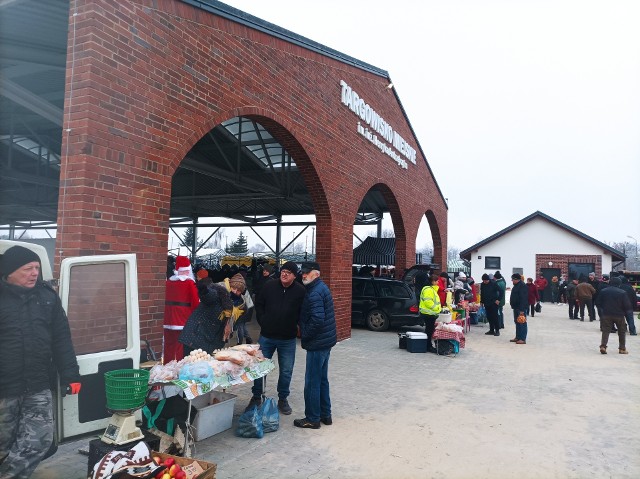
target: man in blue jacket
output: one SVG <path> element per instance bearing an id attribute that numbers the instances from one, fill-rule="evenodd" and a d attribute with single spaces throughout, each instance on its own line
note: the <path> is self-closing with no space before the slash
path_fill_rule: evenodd
<path id="1" fill-rule="evenodd" d="M 306 289 L 306 294 L 302 304 L 300 317 L 301 343 L 302 348 L 307 350 L 304 393 L 305 403 L 305 418 L 294 420 L 294 426 L 304 428 L 319 429 L 322 423 L 326 425 L 332 425 L 331 406 L 328 376 L 328 366 L 331 349 L 337 342 L 337 334 L 333 300 L 329 288 L 320 278 L 320 267 L 318 263 L 311 262 L 302 264 L 302 279 Z"/>

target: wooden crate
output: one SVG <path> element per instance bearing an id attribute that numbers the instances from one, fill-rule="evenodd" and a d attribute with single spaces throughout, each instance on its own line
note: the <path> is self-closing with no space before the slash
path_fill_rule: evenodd
<path id="1" fill-rule="evenodd" d="M 211 463 L 200 459 L 188 458 L 167 454 L 152 451 L 150 456 L 154 457 L 159 456 L 163 461 L 167 458 L 173 458 L 177 464 L 182 467 L 191 463 L 196 462 L 200 465 L 204 471 L 193 479 L 215 479 L 215 475 L 217 467 L 215 463 Z"/>

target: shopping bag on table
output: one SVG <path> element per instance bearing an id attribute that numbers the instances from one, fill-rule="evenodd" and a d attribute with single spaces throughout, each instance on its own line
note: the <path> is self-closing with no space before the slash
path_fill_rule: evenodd
<path id="1" fill-rule="evenodd" d="M 446 294 L 446 300 L 445 302 L 449 309 L 452 309 L 453 297 L 453 292 L 449 291 L 447 291 Z"/>
<path id="2" fill-rule="evenodd" d="M 259 409 L 259 412 L 262 418 L 263 432 L 265 433 L 274 432 L 279 429 L 279 412 L 275 398 L 264 398 L 263 402 Z"/>

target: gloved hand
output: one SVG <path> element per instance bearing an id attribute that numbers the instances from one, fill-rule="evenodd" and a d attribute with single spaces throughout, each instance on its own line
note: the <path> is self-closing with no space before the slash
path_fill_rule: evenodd
<path id="1" fill-rule="evenodd" d="M 64 392 L 63 396 L 66 396 L 68 394 L 74 395 L 79 393 L 81 389 L 81 383 L 77 382 L 73 383 L 70 383 L 66 388 Z"/>

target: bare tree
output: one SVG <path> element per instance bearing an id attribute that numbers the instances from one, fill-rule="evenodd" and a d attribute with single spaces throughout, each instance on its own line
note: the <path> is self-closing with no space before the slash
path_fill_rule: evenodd
<path id="1" fill-rule="evenodd" d="M 263 242 L 259 242 L 249 247 L 248 250 L 249 253 L 258 253 L 263 252 L 267 249 Z"/>
<path id="2" fill-rule="evenodd" d="M 390 229 L 383 229 L 381 232 L 381 237 L 384 238 L 395 238 L 395 234 L 394 230 Z M 377 237 L 377 231 L 373 230 L 372 230 L 368 232 L 367 231 L 367 236 L 376 237 Z"/>
<path id="3" fill-rule="evenodd" d="M 462 251 L 458 248 L 452 247 L 450 247 L 447 252 L 447 259 L 450 260 L 459 260 L 460 258 L 460 251 Z"/>
<path id="4" fill-rule="evenodd" d="M 217 232 L 210 237 L 204 246 L 204 247 L 213 249 L 217 249 L 222 247 L 222 240 L 225 236 L 225 228 L 221 228 L 216 231 Z"/>

